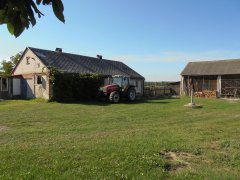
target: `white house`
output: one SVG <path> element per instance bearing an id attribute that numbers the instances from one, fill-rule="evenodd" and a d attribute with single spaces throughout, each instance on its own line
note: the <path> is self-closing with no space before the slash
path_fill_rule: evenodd
<path id="1" fill-rule="evenodd" d="M 54 51 L 40 49 L 28 47 L 25 50 L 18 63 L 12 73 L 13 79 L 13 88 L 12 93 L 13 97 L 16 96 L 20 96 L 27 99 L 38 98 L 50 99 L 52 86 L 49 80 L 49 71 L 48 67 L 55 67 L 58 71 L 66 73 L 89 74 L 98 74 L 106 76 L 105 84 L 111 83 L 111 77 L 115 75 L 120 75 L 127 76 L 131 77 L 132 81 L 135 85 L 137 94 L 143 95 L 144 83 L 144 77 L 142 76 L 122 62 L 110 60 L 102 59 L 102 56 L 97 55 L 97 58 L 90 57 L 62 52 L 62 49 L 58 48 Z"/>

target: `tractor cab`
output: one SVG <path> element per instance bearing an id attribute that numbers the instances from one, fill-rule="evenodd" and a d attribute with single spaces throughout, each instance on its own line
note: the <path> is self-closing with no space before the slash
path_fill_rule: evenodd
<path id="1" fill-rule="evenodd" d="M 130 77 L 117 75 L 115 76 L 113 76 L 112 79 L 112 83 L 115 84 L 119 85 L 120 87 L 124 89 L 125 88 L 130 85 Z"/>

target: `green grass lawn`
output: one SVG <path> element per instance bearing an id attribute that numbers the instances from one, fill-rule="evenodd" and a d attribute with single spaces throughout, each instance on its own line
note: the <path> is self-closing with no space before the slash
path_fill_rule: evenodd
<path id="1" fill-rule="evenodd" d="M 162 179 L 166 178 L 183 179 L 239 179 L 240 175 L 240 102 L 217 99 L 196 99 L 197 103 L 203 104 L 203 109 L 188 109 L 183 106 L 190 101 L 187 97 L 182 99 L 174 99 L 139 101 L 133 104 L 122 103 L 118 104 L 103 104 L 93 103 L 73 104 L 47 103 L 39 100 L 27 101 L 8 101 L 0 102 L 0 179 L 134 179 Z"/>

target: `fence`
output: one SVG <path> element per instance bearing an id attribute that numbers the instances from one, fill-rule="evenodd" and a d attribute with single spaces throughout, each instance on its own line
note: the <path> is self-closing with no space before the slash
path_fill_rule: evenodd
<path id="1" fill-rule="evenodd" d="M 151 97 L 158 97 L 169 96 L 173 95 L 172 91 L 170 87 L 160 86 L 145 86 L 144 89 L 144 96 Z"/>

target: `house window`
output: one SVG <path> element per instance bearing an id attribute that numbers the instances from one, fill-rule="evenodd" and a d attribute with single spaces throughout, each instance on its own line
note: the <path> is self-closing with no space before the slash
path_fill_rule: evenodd
<path id="1" fill-rule="evenodd" d="M 1 91 L 8 91 L 8 83 L 7 78 L 1 78 Z"/>
<path id="2" fill-rule="evenodd" d="M 42 84 L 42 76 L 38 75 L 40 76 L 37 76 L 37 84 Z"/>
<path id="3" fill-rule="evenodd" d="M 30 64 L 30 60 L 29 62 L 30 58 L 31 57 L 26 57 L 26 64 L 29 65 Z"/>

